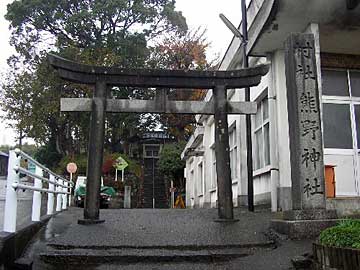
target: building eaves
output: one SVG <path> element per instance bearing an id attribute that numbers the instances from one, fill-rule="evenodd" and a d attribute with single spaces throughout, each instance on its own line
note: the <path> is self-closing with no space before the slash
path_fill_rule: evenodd
<path id="1" fill-rule="evenodd" d="M 203 151 L 200 149 L 197 148 L 202 144 L 204 133 L 204 127 L 202 126 L 198 126 L 195 130 L 194 134 L 191 136 L 184 149 L 181 155 L 181 159 L 184 160 L 185 160 L 191 156 L 198 156 L 203 155 Z"/>

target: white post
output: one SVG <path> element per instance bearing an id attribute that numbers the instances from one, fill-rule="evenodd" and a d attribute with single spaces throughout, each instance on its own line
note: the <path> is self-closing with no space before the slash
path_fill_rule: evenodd
<path id="1" fill-rule="evenodd" d="M 62 205 L 62 194 L 58 193 L 57 192 L 57 197 L 56 210 L 57 212 L 61 211 Z M 56 191 L 59 192 L 63 189 L 59 186 L 56 186 Z M 62 184 L 63 181 L 59 179 L 56 179 L 56 181 L 58 184 Z"/>
<path id="2" fill-rule="evenodd" d="M 71 196 L 72 188 L 72 182 L 73 184 L 72 179 L 73 177 L 71 172 L 70 174 L 70 182 L 68 184 L 68 192 L 70 193 L 68 197 L 68 205 L 69 207 L 71 206 L 72 194 Z"/>
<path id="3" fill-rule="evenodd" d="M 32 221 L 40 221 L 41 213 L 41 192 L 37 191 L 33 191 L 33 195 L 32 214 Z M 34 187 L 42 189 L 42 181 L 36 178 L 34 178 Z M 39 176 L 43 177 L 43 171 L 40 167 L 36 165 L 35 170 L 35 174 Z"/>
<path id="4" fill-rule="evenodd" d="M 118 170 L 116 168 L 115 173 L 115 181 L 118 181 Z"/>
<path id="5" fill-rule="evenodd" d="M 16 155 L 15 151 L 9 151 L 8 174 L 7 179 L 6 196 L 5 205 L 3 231 L 12 233 L 16 231 L 17 204 L 17 194 L 11 184 L 19 182 L 19 174 L 14 169 L 15 166 L 20 167 L 20 156 Z"/>
<path id="6" fill-rule="evenodd" d="M 54 193 L 49 192 L 48 194 L 47 209 L 47 215 L 52 215 L 54 212 L 54 200 L 55 198 Z M 49 183 L 49 191 L 55 191 L 55 185 L 51 183 Z M 49 179 L 51 181 L 55 181 L 55 178 L 53 174 L 50 174 Z"/>
<path id="7" fill-rule="evenodd" d="M 122 182 L 124 182 L 124 169 L 122 169 Z"/>
<path id="8" fill-rule="evenodd" d="M 65 210 L 67 209 L 67 194 L 63 194 L 62 197 L 62 209 Z M 68 192 L 68 188 L 64 187 L 62 189 L 63 192 Z M 63 180 L 63 184 L 66 186 L 68 186 L 68 182 L 64 181 Z"/>

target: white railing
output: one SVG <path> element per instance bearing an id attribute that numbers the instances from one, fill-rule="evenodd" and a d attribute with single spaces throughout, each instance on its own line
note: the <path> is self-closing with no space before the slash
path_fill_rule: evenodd
<path id="1" fill-rule="evenodd" d="M 56 196 L 56 207 L 55 211 L 60 212 L 58 211 L 66 210 L 68 205 L 70 206 L 71 200 L 71 191 L 73 187 L 73 183 L 61 177 L 50 170 L 19 149 L 9 151 L 8 174 L 7 179 L 6 196 L 4 216 L 4 223 L 3 230 L 6 232 L 16 232 L 17 206 L 17 190 L 29 190 L 33 191 L 32 211 L 31 220 L 34 221 L 40 221 L 41 211 L 42 193 L 47 193 L 47 215 L 51 215 L 54 214 L 54 210 L 55 194 Z M 31 172 L 19 166 L 22 158 L 35 165 L 35 173 Z M 22 174 L 34 178 L 34 185 L 30 185 L 21 183 L 20 174 Z M 43 182 L 48 183 L 48 188 L 43 188 Z M 43 176 L 43 172 L 47 172 L 49 179 Z"/>

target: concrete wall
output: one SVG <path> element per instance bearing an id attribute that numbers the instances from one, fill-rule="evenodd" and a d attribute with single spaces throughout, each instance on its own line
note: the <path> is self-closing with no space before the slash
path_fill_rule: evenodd
<path id="1" fill-rule="evenodd" d="M 326 204 L 327 209 L 335 209 L 339 217 L 353 217 L 360 218 L 360 197 L 355 197 L 351 198 L 337 198 L 327 199 Z"/>

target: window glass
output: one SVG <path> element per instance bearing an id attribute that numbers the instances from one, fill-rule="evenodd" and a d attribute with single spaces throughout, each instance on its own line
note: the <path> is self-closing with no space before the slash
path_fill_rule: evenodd
<path id="1" fill-rule="evenodd" d="M 360 97 L 360 72 L 350 72 L 350 76 L 351 88 L 352 96 L 359 97 Z"/>
<path id="2" fill-rule="evenodd" d="M 145 153 L 145 157 L 149 158 L 154 157 L 158 157 L 159 155 L 160 150 L 160 146 L 158 145 L 144 145 Z"/>
<path id="3" fill-rule="evenodd" d="M 234 159 L 233 157 L 234 163 L 234 177 L 237 178 L 238 176 L 237 163 L 238 165 L 237 151 L 237 147 L 235 147 L 234 150 Z"/>
<path id="4" fill-rule="evenodd" d="M 269 133 L 269 123 L 267 123 L 264 127 L 264 146 L 265 144 L 264 151 L 265 151 L 264 156 L 265 166 L 268 165 L 270 165 L 270 150 Z"/>
<path id="5" fill-rule="evenodd" d="M 261 124 L 262 120 L 261 115 L 262 117 L 261 112 L 261 103 L 258 103 L 257 108 L 257 112 L 255 116 L 255 128 L 259 127 Z"/>
<path id="6" fill-rule="evenodd" d="M 212 183 L 211 187 L 214 188 L 216 187 L 217 182 L 216 165 L 216 158 L 215 149 L 213 148 L 211 149 L 212 157 Z"/>
<path id="7" fill-rule="evenodd" d="M 255 169 L 260 169 L 263 165 L 263 150 L 262 152 L 263 147 L 262 130 L 263 129 L 258 129 L 260 130 L 256 131 L 255 136 L 256 144 L 256 148 Z"/>
<path id="8" fill-rule="evenodd" d="M 356 105 L 354 106 L 355 108 L 355 119 L 356 123 L 357 139 L 357 146 L 359 150 L 360 148 L 360 105 Z"/>
<path id="9" fill-rule="evenodd" d="M 230 157 L 231 176 L 232 180 L 233 179 L 237 178 L 237 147 L 236 134 L 236 130 L 237 129 L 233 128 L 229 135 Z"/>
<path id="10" fill-rule="evenodd" d="M 202 162 L 198 164 L 198 177 L 197 181 L 198 183 L 198 195 L 204 194 L 203 193 L 203 164 Z"/>
<path id="11" fill-rule="evenodd" d="M 324 103 L 323 106 L 323 113 L 324 135 L 324 144 L 325 148 L 352 149 L 352 137 L 350 117 L 350 105 L 346 104 L 328 104 Z"/>
<path id="12" fill-rule="evenodd" d="M 322 73 L 322 94 L 324 95 L 337 96 L 349 96 L 348 86 L 347 79 L 347 72 L 345 71 L 323 70 Z"/>
<path id="13" fill-rule="evenodd" d="M 263 101 L 263 120 L 267 120 L 269 116 L 269 110 L 268 103 L 268 99 L 266 96 Z"/>
<path id="14" fill-rule="evenodd" d="M 255 170 L 262 168 L 270 163 L 269 140 L 269 107 L 268 98 L 266 95 L 258 104 L 258 110 L 255 116 L 254 135 L 254 148 L 253 146 L 254 151 L 253 166 Z"/>

